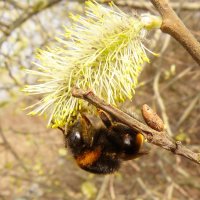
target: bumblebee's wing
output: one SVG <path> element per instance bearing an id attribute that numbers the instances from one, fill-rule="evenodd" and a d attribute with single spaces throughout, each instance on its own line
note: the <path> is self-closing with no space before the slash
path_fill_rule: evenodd
<path id="1" fill-rule="evenodd" d="M 92 145 L 94 141 L 95 134 L 97 134 L 97 131 L 95 130 L 99 130 L 103 125 L 102 121 L 97 117 L 93 115 L 91 115 L 87 113 L 81 113 L 80 121 L 82 129 L 82 135 L 84 142 L 91 146 L 92 146 Z"/>
<path id="2" fill-rule="evenodd" d="M 88 117 L 83 113 L 82 113 L 80 117 L 80 121 L 82 129 L 82 137 L 85 143 L 91 146 L 93 141 L 92 130 L 92 125 Z"/>

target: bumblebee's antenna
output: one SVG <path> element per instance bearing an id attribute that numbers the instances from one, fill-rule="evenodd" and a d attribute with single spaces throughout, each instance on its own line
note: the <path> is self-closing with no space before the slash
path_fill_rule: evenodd
<path id="1" fill-rule="evenodd" d="M 66 136 L 65 131 L 63 128 L 59 127 L 57 128 L 62 132 L 65 137 L 65 134 Z"/>

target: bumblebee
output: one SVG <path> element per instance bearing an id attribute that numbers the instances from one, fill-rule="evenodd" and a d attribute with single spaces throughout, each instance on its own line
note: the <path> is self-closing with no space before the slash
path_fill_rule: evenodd
<path id="1" fill-rule="evenodd" d="M 142 156 L 146 154 L 146 152 L 139 152 L 144 140 L 143 135 L 123 124 L 112 119 L 108 114 L 103 111 L 99 111 L 99 117 L 89 116 L 86 114 L 82 113 L 80 119 L 73 125 L 69 128 L 66 135 L 65 134 L 66 145 L 70 150 L 77 163 L 80 168 L 89 172 L 97 174 L 107 174 L 112 173 L 118 170 L 122 161 L 129 160 Z"/>

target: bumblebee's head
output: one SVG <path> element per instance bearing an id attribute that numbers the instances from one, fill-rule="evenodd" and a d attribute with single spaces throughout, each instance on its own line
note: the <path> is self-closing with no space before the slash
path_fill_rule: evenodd
<path id="1" fill-rule="evenodd" d="M 70 127 L 69 128 L 68 133 L 66 137 L 67 137 L 67 145 L 71 150 L 73 154 L 79 154 L 85 147 L 85 143 L 83 139 L 82 132 L 82 126 L 80 122 L 79 121 L 77 122 L 73 125 Z"/>

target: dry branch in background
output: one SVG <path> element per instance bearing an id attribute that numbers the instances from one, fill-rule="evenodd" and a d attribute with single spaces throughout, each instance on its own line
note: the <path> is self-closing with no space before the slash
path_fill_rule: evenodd
<path id="1" fill-rule="evenodd" d="M 132 7 L 138 9 L 142 9 L 146 10 L 147 9 L 149 10 L 153 8 L 153 6 L 150 2 L 142 1 L 125 0 L 117 0 L 115 3 L 119 6 L 125 6 Z M 170 2 L 171 7 L 174 9 L 179 9 L 181 6 L 181 10 L 193 11 L 197 11 L 200 10 L 200 2 L 172 2 L 174 1 Z"/>
<path id="2" fill-rule="evenodd" d="M 13 156 L 18 162 L 20 166 L 21 166 L 24 171 L 28 173 L 28 170 L 21 158 L 11 145 L 8 141 L 5 135 L 1 126 L 0 127 L 0 138 L 2 138 L 2 141 L 6 148 L 9 149 L 9 150 Z"/>
<path id="3" fill-rule="evenodd" d="M 101 109 L 113 116 L 118 120 L 129 127 L 142 133 L 147 140 L 148 142 L 161 147 L 177 155 L 180 155 L 196 163 L 200 164 L 200 153 L 197 153 L 193 152 L 189 149 L 181 144 L 181 142 L 177 141 L 172 141 L 169 137 L 166 131 L 161 131 L 161 132 L 154 130 L 145 124 L 141 122 L 122 111 L 117 108 L 114 107 L 104 101 L 98 97 L 91 91 L 84 91 L 80 89 L 76 88 L 73 88 L 72 93 L 73 96 L 79 98 L 83 99 L 90 103 L 96 107 Z"/>
<path id="4" fill-rule="evenodd" d="M 19 27 L 33 16 L 50 7 L 60 2 L 62 0 L 48 0 L 46 3 L 42 4 L 41 3 L 41 2 L 36 3 L 35 5 L 30 8 L 24 10 L 23 12 L 11 25 L 7 26 L 6 31 L 5 29 L 4 34 L 0 39 L 0 47 L 12 33 L 15 29 Z M 15 2 L 14 6 L 17 5 Z"/>
<path id="5" fill-rule="evenodd" d="M 169 34 L 179 42 L 190 54 L 196 62 L 200 65 L 200 44 L 191 33 L 185 26 L 183 23 L 173 10 L 171 6 L 170 5 L 168 0 L 151 0 L 152 4 L 154 5 L 161 15 L 163 22 L 162 20 L 161 30 L 164 32 Z"/>

